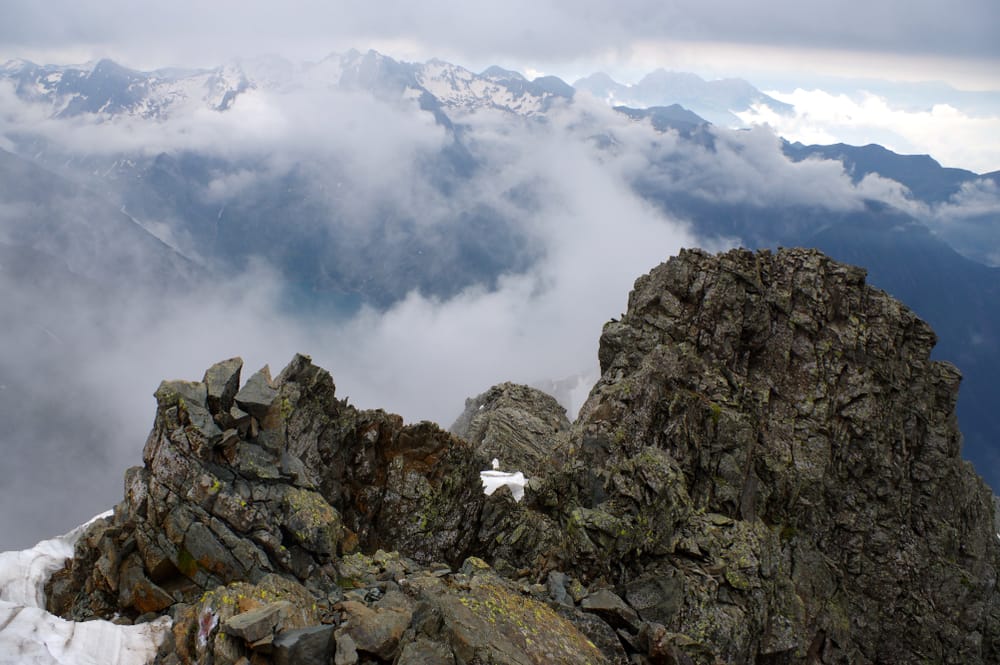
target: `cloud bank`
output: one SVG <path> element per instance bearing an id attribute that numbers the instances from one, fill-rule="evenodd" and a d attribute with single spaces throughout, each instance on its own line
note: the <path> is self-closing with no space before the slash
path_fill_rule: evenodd
<path id="1" fill-rule="evenodd" d="M 441 169 L 441 154 L 455 148 L 455 136 L 410 100 L 379 100 L 366 93 L 303 87 L 242 94 L 226 113 L 189 109 L 156 123 L 81 117 L 56 121 L 8 94 L 0 96 L 0 133 L 10 145 L 44 145 L 42 158 L 96 187 L 114 203 L 120 184 L 93 165 L 199 153 L 208 175 L 192 196 L 221 215 L 259 192 L 282 192 L 294 181 L 288 209 L 276 209 L 269 228 L 278 236 L 326 237 L 360 254 L 343 268 L 356 276 L 384 276 L 406 285 L 423 271 L 453 282 L 440 293 L 412 287 L 390 304 L 337 313 L 290 303 L 288 276 L 262 256 L 207 274 L 195 287 L 164 293 L 127 280 L 113 288 L 97 280 L 93 285 L 47 259 L 35 262 L 39 279 L 0 255 L 5 344 L 0 351 L 0 384 L 10 399 L 1 415 L 12 424 L 0 437 L 8 467 L 0 480 L 0 550 L 20 547 L 69 528 L 121 498 L 121 475 L 127 466 L 141 463 L 140 452 L 154 412 L 153 392 L 161 378 L 198 379 L 211 363 L 240 354 L 249 373 L 268 362 L 276 372 L 298 351 L 332 371 L 339 393 L 361 407 L 384 407 L 411 420 L 431 419 L 448 426 L 467 398 L 505 380 L 532 383 L 580 375 L 597 378 L 597 340 L 604 322 L 624 311 L 633 280 L 686 245 L 722 249 L 740 238 L 697 235 L 684 215 L 670 211 L 673 198 L 734 206 L 860 210 L 866 199 L 900 197 L 899 187 L 875 177 L 854 185 L 839 162 L 785 159 L 778 136 L 763 126 L 749 131 L 712 130 L 709 142 L 690 141 L 672 132 L 656 133 L 648 123 L 633 122 L 585 96 L 534 121 L 485 110 L 460 117 L 460 131 L 470 168 L 458 175 Z M 476 210 L 491 210 L 476 248 L 486 262 L 507 251 L 518 254 L 492 279 L 472 279 L 451 267 L 468 247 L 452 245 Z M 26 243 L 15 233 L 25 208 L 6 199 L 0 207 L 0 241 Z M 183 250 L 196 242 L 175 231 L 176 219 L 139 219 L 145 226 L 161 226 Z M 289 210 L 314 210 L 322 228 L 308 227 Z M 644 182 L 663 196 L 656 202 L 641 194 Z"/>
<path id="2" fill-rule="evenodd" d="M 201 195 L 223 205 L 291 168 L 306 168 L 322 201 L 324 187 L 351 198 L 349 220 L 330 220 L 332 230 L 354 238 L 374 234 L 389 256 L 405 252 L 406 236 L 394 239 L 392 226 L 371 224 L 378 210 L 409 207 L 414 218 L 447 234 L 458 209 L 484 204 L 517 213 L 539 260 L 528 269 L 501 275 L 495 284 L 458 284 L 457 295 L 446 299 L 414 291 L 386 310 L 367 306 L 351 317 L 289 312 L 285 279 L 262 261 L 208 281 L 184 294 L 167 296 L 133 285 L 119 292 L 67 288 L 70 272 L 40 282 L 13 271 L 2 284 L 8 342 L 0 352 L 1 380 L 20 427 L 7 429 L 0 442 L 11 465 L 0 484 L 4 512 L 0 513 L 0 548 L 19 547 L 73 525 L 120 498 L 120 477 L 126 466 L 141 463 L 140 451 L 154 411 L 152 394 L 161 378 L 197 379 L 210 363 L 235 355 L 244 356 L 248 373 L 268 362 L 276 370 L 301 350 L 332 371 L 341 393 L 362 407 L 385 407 L 411 420 L 433 419 L 447 426 L 463 407 L 464 399 L 504 380 L 530 382 L 596 372 L 596 343 L 603 321 L 622 312 L 632 280 L 682 247 L 699 243 L 684 225 L 663 215 L 636 195 L 619 172 L 609 171 L 589 144 L 569 136 L 566 129 L 505 125 L 484 117 L 474 132 L 479 158 L 486 164 L 464 190 L 449 198 L 434 190 L 419 169 L 424 154 L 440 146 L 443 132 L 426 113 L 370 101 L 358 108 L 325 97 L 311 123 L 294 113 L 318 102 L 314 97 L 246 97 L 225 117 L 196 114 L 149 127 L 82 120 L 35 122 L 29 111 L 4 108 L 8 134 L 30 129 L 70 153 L 200 149 L 219 158 L 260 158 L 259 165 L 208 181 Z M 0 229 L 20 229 L 21 207 L 5 206 Z M 529 192 L 539 206 L 511 203 L 513 191 Z M 296 219 L 274 219 L 274 225 L 295 225 Z M 22 401 L 35 407 L 19 412 Z"/>
<path id="3" fill-rule="evenodd" d="M 773 97 L 794 106 L 795 114 L 779 114 L 764 106 L 757 106 L 751 111 L 736 114 L 747 124 L 757 125 L 764 124 L 789 140 L 810 144 L 828 144 L 841 142 L 856 145 L 877 143 L 901 154 L 930 154 L 945 166 L 969 169 L 982 174 L 1000 169 L 1000 114 L 970 114 L 947 104 L 935 104 L 920 110 L 896 107 L 884 97 L 865 92 L 855 95 L 829 93 L 822 90 L 797 89 L 792 93 L 767 92 Z"/>

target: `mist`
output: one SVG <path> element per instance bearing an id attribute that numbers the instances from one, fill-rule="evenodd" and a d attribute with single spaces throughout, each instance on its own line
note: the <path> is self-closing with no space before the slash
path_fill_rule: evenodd
<path id="1" fill-rule="evenodd" d="M 806 144 L 830 144 L 840 142 L 856 145 L 877 143 L 901 154 L 931 154 L 945 166 L 969 169 L 981 173 L 1000 170 L 1000 119 L 995 110 L 976 110 L 970 99 L 972 110 L 946 103 L 934 103 L 935 96 L 928 95 L 921 105 L 914 107 L 896 103 L 884 96 L 861 90 L 854 94 L 835 94 L 819 89 L 799 89 L 790 92 L 768 91 L 770 96 L 794 106 L 794 113 L 776 113 L 765 105 L 737 114 L 747 124 L 766 124 L 790 141 L 800 141 Z"/>
<path id="2" fill-rule="evenodd" d="M 298 351 L 332 371 L 340 395 L 363 408 L 387 408 L 412 421 L 431 419 L 447 427 L 464 406 L 464 400 L 503 380 L 531 382 L 582 375 L 597 379 L 597 341 L 603 322 L 623 311 L 632 280 L 682 247 L 699 243 L 683 224 L 663 216 L 631 191 L 621 174 L 609 174 L 587 142 L 568 140 L 564 132 L 523 125 L 510 133 L 485 118 L 476 136 L 488 166 L 456 197 L 443 197 L 421 176 L 420 158 L 441 144 L 443 130 L 425 113 L 370 103 L 347 116 L 325 96 L 323 104 L 337 119 L 322 131 L 313 123 L 297 122 L 294 112 L 317 100 L 290 96 L 265 109 L 257 98 L 225 121 L 235 124 L 220 132 L 212 115 L 204 128 L 189 116 L 154 127 L 50 121 L 30 126 L 49 145 L 93 159 L 96 152 L 193 149 L 204 136 L 203 151 L 221 157 L 258 155 L 265 166 L 210 180 L 199 195 L 220 206 L 291 167 L 303 164 L 318 183 L 326 166 L 337 163 L 335 189 L 350 199 L 349 214 L 330 220 L 330 232 L 365 235 L 367 221 L 376 210 L 408 208 L 419 222 L 432 227 L 452 224 L 457 210 L 484 204 L 516 214 L 539 259 L 529 270 L 500 275 L 494 284 L 469 284 L 447 299 L 415 290 L 388 308 L 366 306 L 347 316 L 289 312 L 285 277 L 261 258 L 230 274 L 199 273 L 181 293 L 158 289 L 139 279 L 125 288 L 107 288 L 103 270 L 72 257 L 77 270 L 38 270 L 53 277 L 38 281 L 13 266 L 2 285 L 8 333 L 0 358 L 8 416 L 19 424 L 2 435 L 5 462 L 0 487 L 0 549 L 18 548 L 67 529 L 120 500 L 124 468 L 141 463 L 141 450 L 154 415 L 153 393 L 161 379 L 198 379 L 211 363 L 237 355 L 244 357 L 247 374 L 268 363 L 276 373 Z M 70 196 L 52 199 L 50 216 L 73 218 L 82 202 Z M 8 232 L 23 228 L 21 207 L 6 204 L 0 224 Z M 528 211 L 508 200 L 511 190 L 528 188 L 541 205 Z M 388 234 L 381 238 L 388 255 L 404 251 L 405 235 L 397 241 Z M 35 117 L 21 109 L 5 118 Z M 77 274 L 92 272 L 93 285 Z M 91 251 L 90 262 L 100 262 L 100 253 Z"/>
<path id="3" fill-rule="evenodd" d="M 603 323 L 624 312 L 633 280 L 686 246 L 720 250 L 739 243 L 740 237 L 698 235 L 690 220 L 640 195 L 636 182 L 654 183 L 662 194 L 731 205 L 815 207 L 840 211 L 858 210 L 870 199 L 905 200 L 895 183 L 872 177 L 854 185 L 839 162 L 786 159 L 779 138 L 766 127 L 743 132 L 712 128 L 708 144 L 629 120 L 585 95 L 534 120 L 486 110 L 457 116 L 458 131 L 444 126 L 412 99 L 386 99 L 364 92 L 305 86 L 245 93 L 224 113 L 190 106 L 156 121 L 85 116 L 60 120 L 10 93 L 0 94 L 0 139 L 8 149 L 42 146 L 32 157 L 80 185 L 68 196 L 51 198 L 45 217 L 99 228 L 121 208 L 125 185 L 93 167 L 196 151 L 207 163 L 207 177 L 190 196 L 218 217 L 295 176 L 313 216 L 308 222 L 278 209 L 271 223 L 273 233 L 331 240 L 339 249 L 337 269 L 349 275 L 396 280 L 401 296 L 336 312 L 322 308 L 322 290 L 308 308 L 290 302 L 291 278 L 281 264 L 262 254 L 225 262 L 177 218 L 130 215 L 178 252 L 140 279 L 146 258 L 167 251 L 139 240 L 114 249 L 136 255 L 129 274 L 122 258 L 109 267 L 100 245 L 35 243 L 39 259 L 25 262 L 18 249 L 36 242 L 24 234 L 27 204 L 9 190 L 0 199 L 0 248 L 15 248 L 0 256 L 5 342 L 0 351 L 1 416 L 10 424 L 0 436 L 4 462 L 0 485 L 0 549 L 20 548 L 70 528 L 121 500 L 124 469 L 137 463 L 155 412 L 153 393 L 162 379 L 198 380 L 210 364 L 237 355 L 245 360 L 244 378 L 267 363 L 275 374 L 299 351 L 331 371 L 339 394 L 361 408 L 386 408 L 410 421 L 433 420 L 447 428 L 469 398 L 502 381 L 539 383 L 573 377 L 598 378 L 597 345 Z M 468 248 L 457 240 L 470 213 L 487 210 L 486 240 L 475 248 L 497 269 L 480 274 L 456 268 Z M 454 174 L 441 167 L 441 153 L 457 149 L 459 133 L 470 167 Z M 80 208 L 97 195 L 108 205 L 84 216 Z M 183 278 L 166 284 L 159 277 L 170 269 Z"/>

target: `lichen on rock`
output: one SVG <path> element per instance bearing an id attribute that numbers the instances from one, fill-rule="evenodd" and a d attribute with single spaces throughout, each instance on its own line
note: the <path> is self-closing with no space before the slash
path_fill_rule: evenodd
<path id="1" fill-rule="evenodd" d="M 157 412 L 140 467 L 127 471 L 124 500 L 109 519 L 95 521 L 77 544 L 76 557 L 48 583 L 48 607 L 66 617 L 145 620 L 162 613 L 174 617 L 173 643 L 161 652 L 161 663 L 396 662 L 491 663 L 994 663 L 1000 660 L 1000 564 L 994 498 L 960 455 L 961 440 L 954 409 L 960 376 L 952 365 L 930 359 L 935 334 L 905 306 L 866 284 L 864 271 L 805 249 L 775 251 L 683 252 L 637 280 L 624 317 L 605 325 L 600 342 L 601 377 L 572 425 L 552 398 L 522 386 L 504 383 L 470 400 L 451 434 L 430 423 L 409 424 L 380 410 L 360 411 L 337 398 L 332 376 L 300 354 L 273 380 L 265 367 L 239 388 L 240 359 L 217 363 L 200 382 L 167 381 L 157 391 Z M 530 477 L 520 503 L 504 488 L 484 497 L 479 474 L 492 456 Z"/>

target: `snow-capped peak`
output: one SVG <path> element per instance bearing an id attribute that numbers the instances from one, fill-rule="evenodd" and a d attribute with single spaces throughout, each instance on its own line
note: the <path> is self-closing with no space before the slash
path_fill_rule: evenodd
<path id="1" fill-rule="evenodd" d="M 208 70 L 161 69 L 150 72 L 132 70 L 106 58 L 83 66 L 39 66 L 24 60 L 11 60 L 2 66 L 0 77 L 15 81 L 17 94 L 27 101 L 48 105 L 52 118 L 90 114 L 111 118 L 119 116 L 160 120 L 182 111 L 204 108 L 225 112 L 241 94 L 253 89 L 283 90 L 333 87 L 373 92 L 381 99 L 421 99 L 427 92 L 437 100 L 436 108 L 455 113 L 492 109 L 527 116 L 546 112 L 555 99 L 572 97 L 572 89 L 555 78 L 528 80 L 522 74 L 493 66 L 478 74 L 456 65 L 435 59 L 422 64 L 398 61 L 377 51 L 349 51 L 340 55 L 332 54 L 315 63 L 296 63 L 274 56 L 239 61 Z"/>

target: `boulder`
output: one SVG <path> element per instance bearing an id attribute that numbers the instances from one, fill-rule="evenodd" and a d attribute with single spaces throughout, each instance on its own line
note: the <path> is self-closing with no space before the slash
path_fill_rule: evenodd
<path id="1" fill-rule="evenodd" d="M 234 396 L 236 403 L 240 408 L 261 422 L 266 420 L 279 391 L 274 387 L 270 374 L 269 368 L 265 366 L 250 377 L 245 385 Z"/>
<path id="2" fill-rule="evenodd" d="M 402 637 L 412 618 L 412 613 L 403 608 L 385 608 L 379 607 L 371 608 L 357 601 L 345 601 L 336 607 L 342 611 L 345 618 L 343 627 L 339 629 L 338 634 L 346 634 L 350 636 L 357 652 L 375 656 L 384 660 L 391 660 L 395 657 Z"/>
<path id="3" fill-rule="evenodd" d="M 587 596 L 581 603 L 581 609 L 596 614 L 601 617 L 610 625 L 614 627 L 629 629 L 635 633 L 639 627 L 639 617 L 635 610 L 624 602 L 619 596 L 607 589 L 598 589 Z"/>
<path id="4" fill-rule="evenodd" d="M 331 625 L 317 625 L 304 628 L 287 630 L 281 632 L 273 642 L 273 657 L 275 665 L 329 665 L 335 654 L 334 633 L 335 627 Z"/>
<path id="5" fill-rule="evenodd" d="M 207 403 L 210 412 L 215 416 L 229 412 L 233 405 L 234 399 L 239 389 L 240 375 L 243 365 L 243 359 L 236 357 L 215 364 L 206 371 L 202 381 L 206 385 Z"/>
<path id="6" fill-rule="evenodd" d="M 225 634 L 240 638 L 248 643 L 257 642 L 267 637 L 273 637 L 276 630 L 279 625 L 292 609 L 292 604 L 287 601 L 276 601 L 229 617 L 221 625 L 220 630 Z"/>

